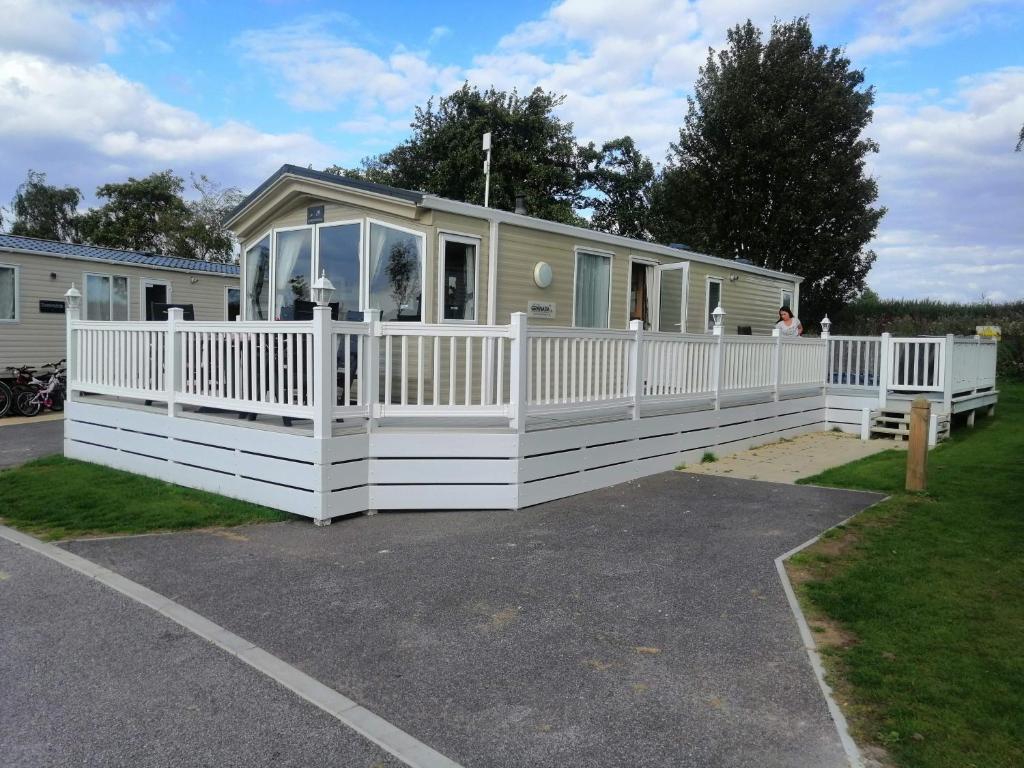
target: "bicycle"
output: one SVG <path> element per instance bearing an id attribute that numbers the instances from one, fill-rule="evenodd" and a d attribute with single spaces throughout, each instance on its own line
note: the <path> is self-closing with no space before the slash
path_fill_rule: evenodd
<path id="1" fill-rule="evenodd" d="M 4 381 L 0 380 L 0 419 L 10 411 L 13 406 L 14 394 L 11 388 Z"/>
<path id="2" fill-rule="evenodd" d="M 30 417 L 37 415 L 44 407 L 54 411 L 62 411 L 64 402 L 64 389 L 63 378 L 64 370 L 58 367 L 65 362 L 63 359 L 55 363 L 46 364 L 42 367 L 54 369 L 45 381 L 37 378 L 33 375 L 25 388 L 15 394 L 14 408 L 23 416 Z"/>

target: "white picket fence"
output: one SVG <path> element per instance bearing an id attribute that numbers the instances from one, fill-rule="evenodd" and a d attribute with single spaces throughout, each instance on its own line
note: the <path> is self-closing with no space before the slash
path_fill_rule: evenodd
<path id="1" fill-rule="evenodd" d="M 184 406 L 313 420 L 315 434 L 328 435 L 334 420 L 438 417 L 507 419 L 509 426 L 522 430 L 527 416 L 564 416 L 604 409 L 630 409 L 638 419 L 644 406 L 699 399 L 721 408 L 722 397 L 753 396 L 777 400 L 787 391 L 832 387 L 888 392 L 960 392 L 994 387 L 996 344 L 976 338 L 825 337 L 821 339 L 658 333 L 648 333 L 635 321 L 627 331 L 531 327 L 520 313 L 507 326 L 380 323 L 371 312 L 365 322 L 331 322 L 326 309 L 307 322 L 183 322 L 175 309 L 167 322 L 88 322 L 69 317 L 69 390 L 166 403 L 169 416 Z"/>

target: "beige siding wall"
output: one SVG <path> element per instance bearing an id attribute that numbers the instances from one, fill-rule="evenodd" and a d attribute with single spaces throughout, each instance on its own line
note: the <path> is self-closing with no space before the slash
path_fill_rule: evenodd
<path id="1" fill-rule="evenodd" d="M 644 251 L 641 244 L 632 249 L 610 246 L 600 242 L 503 224 L 499 233 L 498 323 L 508 323 L 512 312 L 526 311 L 529 302 L 536 300 L 556 303 L 555 319 L 530 318 L 532 324 L 555 326 L 571 326 L 573 319 L 575 253 L 577 248 L 612 254 L 611 328 L 628 328 L 630 263 L 631 257 L 661 264 L 677 264 L 684 260 Z M 707 276 L 720 277 L 723 283 L 722 293 L 727 333 L 735 333 L 738 325 L 751 325 L 754 334 L 770 334 L 777 316 L 782 289 L 793 290 L 793 282 L 690 260 L 687 294 L 686 331 L 703 332 Z M 533 279 L 534 266 L 539 260 L 550 264 L 554 278 L 547 289 L 538 288 Z M 666 314 L 678 317 L 678 310 L 666 309 Z"/>
<path id="2" fill-rule="evenodd" d="M 225 320 L 225 289 L 229 286 L 238 287 L 238 278 L 180 272 L 87 260 L 15 253 L 0 250 L 0 264 L 17 266 L 19 271 L 18 307 L 20 320 L 16 323 L 0 323 L 0 376 L 7 376 L 6 367 L 26 364 L 36 366 L 65 357 L 65 314 L 39 313 L 39 300 L 44 299 L 63 301 L 63 296 L 73 282 L 82 291 L 85 273 L 127 276 L 129 280 L 129 319 L 135 321 L 142 319 L 141 310 L 142 282 L 149 279 L 166 281 L 171 287 L 171 302 L 193 304 L 197 320 Z"/>

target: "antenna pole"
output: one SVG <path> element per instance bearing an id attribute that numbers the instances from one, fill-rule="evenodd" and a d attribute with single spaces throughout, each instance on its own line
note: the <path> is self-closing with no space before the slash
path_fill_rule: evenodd
<path id="1" fill-rule="evenodd" d="M 483 134 L 482 148 L 486 151 L 486 158 L 484 162 L 485 186 L 484 207 L 489 207 L 489 185 L 490 173 L 491 151 L 491 132 L 487 132 Z"/>

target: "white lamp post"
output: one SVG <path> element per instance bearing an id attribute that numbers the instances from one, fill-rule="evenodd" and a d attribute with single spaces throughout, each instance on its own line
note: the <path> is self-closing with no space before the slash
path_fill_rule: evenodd
<path id="1" fill-rule="evenodd" d="M 67 309 L 78 310 L 81 305 L 81 292 L 76 288 L 73 282 L 71 287 L 65 294 Z"/>
<path id="2" fill-rule="evenodd" d="M 822 338 L 829 338 L 830 332 L 831 322 L 826 313 L 826 315 L 821 321 L 820 325 L 822 330 L 821 335 Z"/>
<path id="3" fill-rule="evenodd" d="M 712 331 L 714 335 L 723 335 L 723 324 L 726 313 L 723 309 L 720 304 L 711 313 L 713 321 L 713 327 Z"/>
<path id="4" fill-rule="evenodd" d="M 335 289 L 331 281 L 326 277 L 325 270 L 322 270 L 322 275 L 312 284 L 312 297 L 315 303 L 319 306 L 324 307 L 328 306 L 331 297 Z"/>

